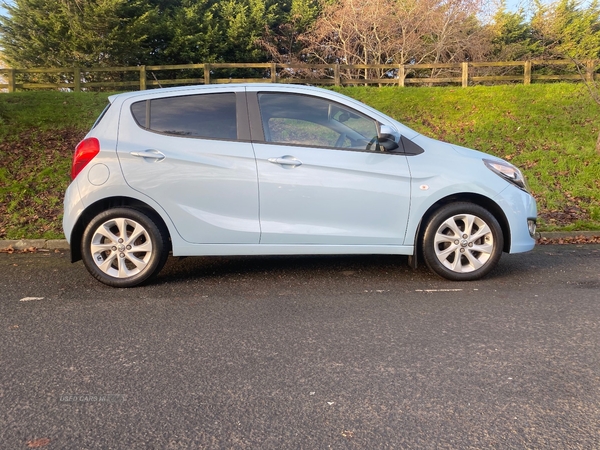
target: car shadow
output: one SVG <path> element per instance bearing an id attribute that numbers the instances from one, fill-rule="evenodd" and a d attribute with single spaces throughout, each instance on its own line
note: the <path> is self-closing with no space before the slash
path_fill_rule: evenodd
<path id="1" fill-rule="evenodd" d="M 408 266 L 408 260 L 407 256 L 389 255 L 335 255 L 315 256 L 295 255 L 293 256 L 267 256 L 197 257 L 170 257 L 161 273 L 155 279 L 155 283 L 179 281 L 200 278 L 208 279 L 231 276 L 243 276 L 247 278 L 266 275 L 275 277 L 300 276 L 309 278 L 326 277 L 341 273 L 346 274 L 357 274 L 376 277 L 391 273 L 412 273 L 413 269 Z M 430 272 L 423 266 L 415 272 L 426 274 Z"/>

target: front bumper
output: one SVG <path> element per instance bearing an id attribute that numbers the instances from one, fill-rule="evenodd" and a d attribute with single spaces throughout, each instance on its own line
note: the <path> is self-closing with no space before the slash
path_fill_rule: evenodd
<path id="1" fill-rule="evenodd" d="M 494 199 L 505 213 L 508 223 L 510 231 L 510 246 L 509 253 L 519 253 L 529 251 L 535 246 L 535 224 L 537 216 L 537 207 L 535 199 L 528 193 L 514 186 L 510 185 L 504 190 Z"/>

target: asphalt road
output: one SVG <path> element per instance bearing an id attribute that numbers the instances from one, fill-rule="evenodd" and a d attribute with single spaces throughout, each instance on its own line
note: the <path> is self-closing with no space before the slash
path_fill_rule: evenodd
<path id="1" fill-rule="evenodd" d="M 107 288 L 89 277 L 81 263 L 72 265 L 63 253 L 0 254 L 0 449 L 142 449 L 219 448 L 288 449 L 354 448 L 461 449 L 471 448 L 600 449 L 600 245 L 581 246 L 541 246 L 524 255 L 504 255 L 497 270 L 483 281 L 456 284 L 436 278 L 424 269 L 410 270 L 404 257 L 368 257 L 172 258 L 153 285 L 127 290 Z"/>

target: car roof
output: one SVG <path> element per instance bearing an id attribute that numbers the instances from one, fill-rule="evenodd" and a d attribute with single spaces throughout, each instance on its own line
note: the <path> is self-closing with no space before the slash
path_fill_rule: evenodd
<path id="1" fill-rule="evenodd" d="M 112 104 L 116 99 L 123 100 L 138 96 L 152 94 L 162 94 L 175 93 L 188 91 L 221 90 L 247 88 L 255 89 L 258 88 L 271 90 L 290 91 L 324 92 L 333 93 L 335 92 L 313 86 L 293 84 L 275 83 L 230 83 L 226 84 L 191 85 L 175 87 L 152 89 L 115 94 L 107 97 Z"/>

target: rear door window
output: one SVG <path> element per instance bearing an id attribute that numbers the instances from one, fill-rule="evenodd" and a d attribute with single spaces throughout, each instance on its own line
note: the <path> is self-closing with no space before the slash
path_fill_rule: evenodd
<path id="1" fill-rule="evenodd" d="M 219 93 L 217 94 L 206 94 L 168 97 L 148 100 L 134 103 L 131 107 L 131 111 L 138 125 L 143 128 L 151 131 L 176 136 L 214 139 L 237 140 L 236 107 L 236 98 L 235 93 Z"/>

